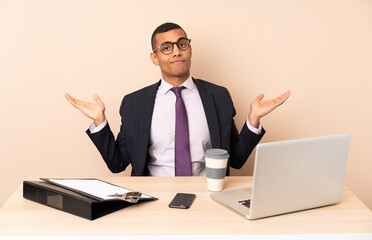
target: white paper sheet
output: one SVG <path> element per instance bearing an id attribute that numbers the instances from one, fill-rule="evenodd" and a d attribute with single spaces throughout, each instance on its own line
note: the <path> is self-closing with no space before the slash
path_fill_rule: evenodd
<path id="1" fill-rule="evenodd" d="M 128 192 L 132 192 L 132 191 L 122 187 L 116 186 L 98 179 L 51 179 L 47 179 L 56 184 L 64 186 L 68 188 L 76 189 L 77 190 L 101 198 L 105 200 L 115 199 L 115 197 L 110 197 L 107 195 L 118 194 L 123 194 Z M 148 199 L 153 197 L 143 194 L 142 194 L 140 199 Z"/>

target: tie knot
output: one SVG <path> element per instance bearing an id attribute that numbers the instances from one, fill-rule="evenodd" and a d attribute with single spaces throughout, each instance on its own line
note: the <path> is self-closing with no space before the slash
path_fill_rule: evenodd
<path id="1" fill-rule="evenodd" d="M 183 86 L 179 87 L 174 87 L 169 90 L 173 91 L 177 98 L 181 97 L 181 91 L 186 88 Z"/>

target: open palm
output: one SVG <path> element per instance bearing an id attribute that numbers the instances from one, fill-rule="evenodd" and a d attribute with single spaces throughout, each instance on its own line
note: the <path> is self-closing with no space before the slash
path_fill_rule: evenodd
<path id="1" fill-rule="evenodd" d="M 95 121 L 96 126 L 97 126 L 102 123 L 105 119 L 104 110 L 105 112 L 105 106 L 104 104 L 97 94 L 93 94 L 93 98 L 95 101 L 95 103 L 83 101 L 75 98 L 66 93 L 65 97 L 74 107 L 78 109 L 88 117 Z"/>
<path id="2" fill-rule="evenodd" d="M 261 100 L 264 98 L 264 94 L 260 94 L 260 95 L 256 97 L 256 99 L 252 102 L 250 106 L 251 110 L 249 116 L 250 122 L 253 126 L 257 126 L 260 118 L 266 115 L 282 104 L 287 100 L 290 95 L 290 91 L 288 91 L 276 98 L 264 101 Z"/>

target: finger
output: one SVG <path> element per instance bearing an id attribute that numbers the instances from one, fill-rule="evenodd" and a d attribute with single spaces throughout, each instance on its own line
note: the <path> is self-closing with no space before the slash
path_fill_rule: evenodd
<path id="1" fill-rule="evenodd" d="M 290 92 L 288 89 L 288 91 L 276 98 L 276 101 L 280 104 L 284 103 L 289 97 L 290 96 Z"/>
<path id="2" fill-rule="evenodd" d="M 97 94 L 93 94 L 93 96 L 94 100 L 98 103 L 102 103 L 102 100 L 100 98 Z"/>
<path id="3" fill-rule="evenodd" d="M 67 100 L 70 100 L 71 96 L 67 93 L 64 94 L 66 95 L 64 95 Z"/>
<path id="4" fill-rule="evenodd" d="M 76 104 L 76 99 L 71 96 L 67 93 L 65 93 L 65 97 L 71 104 L 75 106 Z"/>
<path id="5" fill-rule="evenodd" d="M 66 92 L 65 97 L 75 108 L 76 108 L 80 110 L 82 110 L 82 106 L 84 105 L 84 102 L 75 98 L 71 96 L 67 93 Z"/>
<path id="6" fill-rule="evenodd" d="M 291 91 L 289 90 L 287 91 L 283 94 L 281 96 L 287 99 L 290 95 L 291 93 Z"/>
<path id="7" fill-rule="evenodd" d="M 264 98 L 264 94 L 261 93 L 261 94 L 256 97 L 256 101 L 260 101 Z"/>

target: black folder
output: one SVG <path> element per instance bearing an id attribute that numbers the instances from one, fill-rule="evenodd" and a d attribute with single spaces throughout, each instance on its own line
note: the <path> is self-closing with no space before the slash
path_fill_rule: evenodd
<path id="1" fill-rule="evenodd" d="M 84 193 L 74 191 L 43 181 L 23 181 L 23 197 L 29 200 L 40 203 L 47 206 L 90 220 L 93 220 L 113 212 L 141 202 L 152 200 L 156 200 L 158 199 L 153 197 L 145 199 L 140 199 L 138 203 L 131 203 L 121 200 L 100 200 Z"/>

